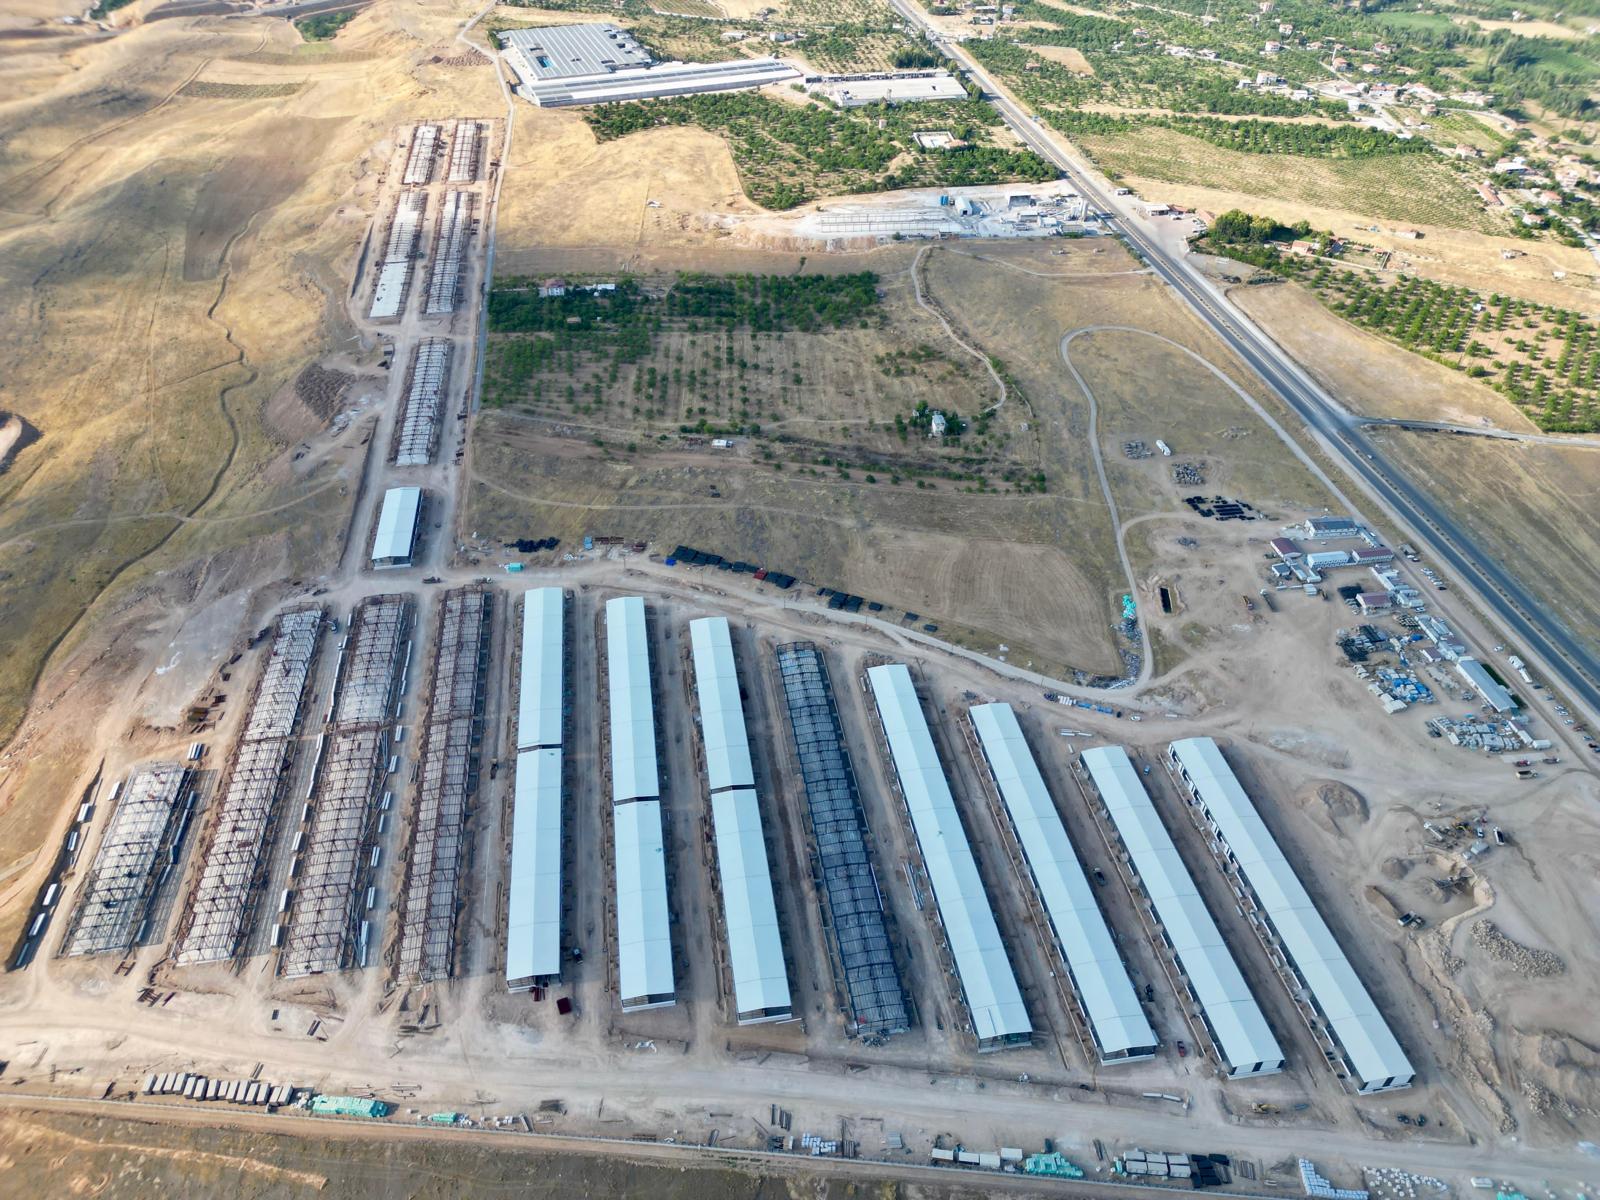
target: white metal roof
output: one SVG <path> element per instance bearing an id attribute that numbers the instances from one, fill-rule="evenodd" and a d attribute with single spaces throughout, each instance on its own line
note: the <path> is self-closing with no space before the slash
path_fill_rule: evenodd
<path id="1" fill-rule="evenodd" d="M 564 590 L 558 587 L 531 589 L 524 598 L 519 687 L 517 745 L 519 749 L 561 745 L 563 737 Z"/>
<path id="2" fill-rule="evenodd" d="M 660 788 L 657 764 L 649 651 L 643 598 L 627 595 L 609 600 L 606 607 L 609 718 L 612 779 L 613 802 L 659 796 Z"/>
<path id="3" fill-rule="evenodd" d="M 421 501 L 421 488 L 414 486 L 390 488 L 385 492 L 372 551 L 373 562 L 396 559 L 409 561 L 415 540 L 417 522 Z"/>
<path id="4" fill-rule="evenodd" d="M 614 806 L 615 886 L 617 913 L 619 992 L 625 1009 L 673 1002 L 675 991 L 660 802 L 654 799 Z"/>
<path id="5" fill-rule="evenodd" d="M 1281 1069 L 1284 1055 L 1209 912 L 1126 751 L 1120 745 L 1087 749 L 1081 757 L 1097 788 L 1197 1000 L 1229 1072 L 1264 1073 Z"/>
<path id="6" fill-rule="evenodd" d="M 559 747 L 523 751 L 517 756 L 512 821 L 512 844 L 507 898 L 508 926 L 506 976 L 507 982 L 560 973 L 561 963 L 560 936 L 562 839 L 562 753 Z"/>
<path id="7" fill-rule="evenodd" d="M 713 793 L 732 787 L 753 787 L 754 777 L 728 621 L 721 616 L 693 620 L 690 625 L 696 686 L 710 787 Z"/>
<path id="8" fill-rule="evenodd" d="M 1509 711 L 1515 707 L 1515 702 L 1507 689 L 1495 681 L 1481 662 L 1471 657 L 1464 657 L 1457 660 L 1456 671 L 1473 686 L 1484 700 L 1497 712 Z"/>
<path id="9" fill-rule="evenodd" d="M 1146 1057 L 1159 1043 L 1149 1023 L 1115 941 L 1011 707 L 1007 704 L 987 704 L 971 708 L 971 719 L 1061 949 L 1102 1058 Z"/>
<path id="10" fill-rule="evenodd" d="M 1199 797 L 1213 825 L 1277 933 L 1283 947 L 1344 1051 L 1363 1091 L 1381 1088 L 1391 1078 L 1393 1087 L 1407 1086 L 1414 1074 L 1413 1067 L 1218 748 L 1211 738 L 1191 738 L 1172 743 L 1171 751 Z"/>
<path id="11" fill-rule="evenodd" d="M 736 1008 L 742 1022 L 780 1019 L 791 1015 L 791 998 L 757 795 L 753 789 L 732 789 L 711 796 L 718 865 Z"/>
<path id="12" fill-rule="evenodd" d="M 902 663 L 870 667 L 868 675 L 944 928 L 980 1042 L 1030 1034 L 1031 1025 L 947 781 L 944 776 L 909 671 Z"/>

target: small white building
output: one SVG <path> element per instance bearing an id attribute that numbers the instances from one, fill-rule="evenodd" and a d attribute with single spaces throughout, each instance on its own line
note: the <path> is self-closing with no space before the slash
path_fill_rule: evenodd
<path id="1" fill-rule="evenodd" d="M 385 493 L 372 546 L 371 562 L 374 569 L 386 569 L 411 566 L 416 543 L 423 497 L 422 488 L 414 486 L 389 488 Z"/>

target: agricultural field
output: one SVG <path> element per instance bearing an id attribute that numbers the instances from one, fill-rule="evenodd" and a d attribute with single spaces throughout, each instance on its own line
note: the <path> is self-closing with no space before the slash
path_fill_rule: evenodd
<path id="1" fill-rule="evenodd" d="M 1499 293 L 1486 293 L 1409 274 L 1342 267 L 1326 258 L 1309 259 L 1283 252 L 1290 238 L 1312 236 L 1308 225 L 1290 229 L 1270 220 L 1232 211 L 1219 216 L 1203 242 L 1205 248 L 1296 279 L 1339 317 L 1494 388 L 1546 432 L 1587 433 L 1600 429 L 1600 325 L 1580 312 Z"/>
<path id="2" fill-rule="evenodd" d="M 695 126 L 726 137 L 746 194 L 758 204 L 781 211 L 818 197 L 916 187 L 974 185 L 1055 178 L 1056 169 L 1031 151 L 1013 148 L 993 109 L 976 100 L 930 106 L 873 106 L 842 111 L 820 101 L 791 103 L 757 93 L 734 93 L 606 105 L 586 110 L 585 117 L 597 138 L 603 142 L 662 127 Z M 934 129 L 949 130 L 968 145 L 962 149 L 925 151 L 916 146 L 914 133 Z"/>
<path id="3" fill-rule="evenodd" d="M 1153 193 L 1166 182 L 1209 187 L 1222 186 L 1239 195 L 1314 205 L 1396 222 L 1456 228 L 1489 235 L 1510 231 L 1507 218 L 1486 212 L 1479 198 L 1460 174 L 1441 158 L 1419 154 L 1342 159 L 1252 154 L 1224 149 L 1171 129 L 1142 128 L 1122 136 L 1077 135 L 1075 141 L 1114 177 L 1131 184 L 1147 184 Z"/>

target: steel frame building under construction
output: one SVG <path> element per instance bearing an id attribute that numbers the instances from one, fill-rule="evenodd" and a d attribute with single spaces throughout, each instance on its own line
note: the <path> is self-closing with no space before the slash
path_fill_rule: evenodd
<path id="1" fill-rule="evenodd" d="M 179 965 L 224 961 L 235 956 L 247 931 L 266 869 L 266 850 L 273 840 L 312 668 L 318 652 L 324 612 L 318 607 L 282 613 L 275 624 L 270 650 L 210 819 L 199 877 L 192 891 L 173 959 Z"/>
<path id="2" fill-rule="evenodd" d="M 440 421 L 450 377 L 453 345 L 447 338 L 428 338 L 420 341 L 414 349 L 406 391 L 406 397 L 402 417 L 396 424 L 390 458 L 397 467 L 426 466 L 431 462 L 437 447 Z"/>
<path id="3" fill-rule="evenodd" d="M 335 698 L 330 708 L 328 728 L 318 741 L 318 754 L 290 869 L 292 903 L 278 968 L 281 975 L 292 978 L 367 964 L 369 946 L 368 895 L 380 856 L 374 840 L 386 822 L 393 795 L 384 788 L 393 766 L 391 737 L 411 644 L 412 602 L 406 595 L 380 595 L 363 600 L 351 616 L 348 634 L 341 646 Z"/>
<path id="4" fill-rule="evenodd" d="M 403 888 L 397 971 L 401 980 L 427 982 L 452 975 L 456 948 L 458 884 L 464 854 L 469 807 L 478 785 L 485 679 L 492 635 L 493 590 L 475 586 L 450 590 L 440 598 L 427 716 L 422 732 L 417 773 L 417 791 Z"/>
<path id="5" fill-rule="evenodd" d="M 179 763 L 153 763 L 140 766 L 129 777 L 107 822 L 61 951 L 66 957 L 128 951 L 145 939 L 147 923 L 157 895 L 179 857 L 179 852 L 194 811 L 196 793 L 190 786 L 189 766 Z"/>
<path id="6" fill-rule="evenodd" d="M 896 969 L 889 922 L 873 865 L 870 839 L 823 654 L 813 643 L 801 642 L 776 647 L 776 661 L 807 801 L 808 822 L 813 844 L 813 863 L 834 974 L 843 984 L 848 1033 L 873 1040 L 910 1030 L 910 1006 Z"/>

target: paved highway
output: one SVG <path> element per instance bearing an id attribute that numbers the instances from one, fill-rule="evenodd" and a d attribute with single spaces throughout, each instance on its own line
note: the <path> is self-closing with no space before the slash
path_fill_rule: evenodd
<path id="1" fill-rule="evenodd" d="M 1322 444 L 1395 516 L 1413 539 L 1453 572 L 1453 581 L 1471 592 L 1546 676 L 1592 713 L 1600 717 L 1600 658 L 1537 601 L 1527 587 L 1496 561 L 1478 552 L 1465 530 L 1435 500 L 1384 459 L 1379 448 L 1361 433 L 1360 420 L 1347 412 L 1181 257 L 1172 255 L 1118 212 L 1121 207 L 1093 182 L 1084 166 L 1070 158 L 1047 131 L 1004 95 L 994 79 L 957 43 L 941 38 L 946 53 L 966 68 L 1020 139 L 1066 174 L 1093 208 L 1106 215 L 1106 227 L 1120 235 L 1315 433 Z M 937 35 L 925 12 L 912 0 L 890 0 L 904 19 Z"/>

